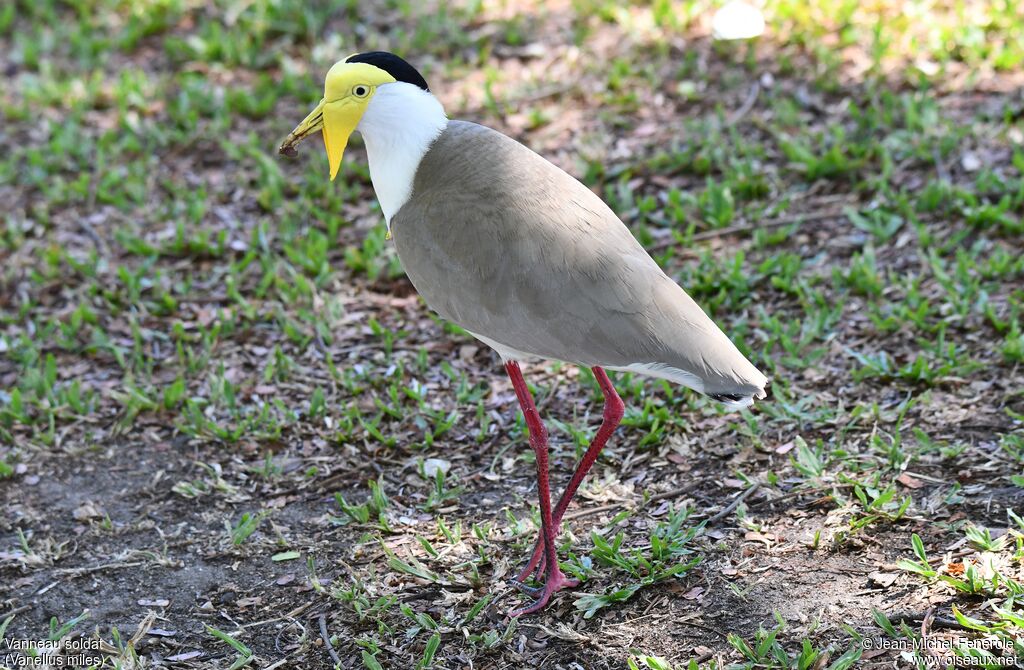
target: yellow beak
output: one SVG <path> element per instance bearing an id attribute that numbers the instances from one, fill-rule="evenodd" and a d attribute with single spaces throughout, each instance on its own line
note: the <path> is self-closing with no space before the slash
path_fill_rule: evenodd
<path id="1" fill-rule="evenodd" d="M 348 140 L 358 124 L 366 106 L 345 99 L 327 103 L 324 99 L 291 132 L 279 148 L 279 152 L 286 155 L 295 155 L 295 145 L 318 130 L 322 130 L 323 137 L 329 161 L 330 179 L 333 181 L 337 175 Z"/>

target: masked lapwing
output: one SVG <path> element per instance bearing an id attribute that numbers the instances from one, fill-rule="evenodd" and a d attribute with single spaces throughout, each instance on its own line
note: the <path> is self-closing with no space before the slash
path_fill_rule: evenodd
<path id="1" fill-rule="evenodd" d="M 511 615 L 515 616 L 543 609 L 554 592 L 577 584 L 562 573 L 556 555 L 556 536 L 569 501 L 623 416 L 624 406 L 605 370 L 631 372 L 672 381 L 739 408 L 765 396 L 766 380 L 684 290 L 668 277 L 603 201 L 576 179 L 513 139 L 476 123 L 450 120 L 418 71 L 400 57 L 383 51 L 355 54 L 336 64 L 327 73 L 323 99 L 283 142 L 280 152 L 293 156 L 296 143 L 318 131 L 322 132 L 332 181 L 337 175 L 350 134 L 358 130 L 364 140 L 372 183 L 401 263 L 418 292 L 432 309 L 496 350 L 502 360 L 524 415 L 536 461 L 542 528 L 532 556 L 513 584 L 536 600 Z M 603 421 L 556 505 L 552 506 L 548 474 L 548 436 L 519 366 L 525 358 L 553 359 L 591 368 L 604 395 Z M 525 583 L 537 572 L 544 583 L 533 588 Z"/>

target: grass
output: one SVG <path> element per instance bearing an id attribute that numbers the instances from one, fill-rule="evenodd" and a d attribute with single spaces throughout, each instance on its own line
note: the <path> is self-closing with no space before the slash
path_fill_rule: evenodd
<path id="1" fill-rule="evenodd" d="M 1012 508 L 1024 484 L 1024 327 L 1024 129 L 1017 77 L 1024 62 L 1024 20 L 1011 1 L 948 3 L 767 0 L 763 5 L 770 32 L 752 44 L 713 44 L 707 38 L 713 1 L 498 3 L 98 0 L 74 4 L 43 0 L 0 8 L 0 59 L 10 82 L 0 103 L 0 190 L 7 206 L 0 222 L 0 515 L 0 578 L 14 587 L 0 607 L 0 628 L 17 638 L 98 636 L 121 667 L 140 667 L 150 651 L 191 668 L 284 663 L 331 668 L 317 617 L 322 613 L 343 667 L 581 665 L 648 668 L 845 667 L 864 662 L 925 662 L 891 651 L 869 656 L 863 639 L 912 640 L 944 634 L 921 626 L 929 612 L 971 640 L 992 640 L 1019 654 L 1022 523 Z M 316 150 L 282 161 L 275 146 L 317 99 L 326 67 L 349 52 L 379 48 L 395 51 L 419 66 L 452 116 L 484 122 L 526 142 L 599 192 L 656 258 L 772 379 L 772 399 L 738 415 L 663 381 L 617 375 L 627 416 L 562 529 L 563 568 L 586 583 L 537 618 L 506 622 L 514 597 L 502 586 L 531 549 L 538 522 L 525 426 L 494 357 L 460 328 L 437 319 L 414 295 L 384 229 L 358 142 L 333 185 Z M 526 371 L 554 439 L 555 470 L 567 471 L 597 429 L 601 394 L 590 372 L 550 362 Z M 759 490 L 716 525 L 703 523 L 754 482 Z M 978 645 L 960 641 L 957 654 L 978 655 Z M 127 647 L 117 630 L 167 632 L 137 633 Z M 163 599 L 156 624 L 146 616 Z"/>

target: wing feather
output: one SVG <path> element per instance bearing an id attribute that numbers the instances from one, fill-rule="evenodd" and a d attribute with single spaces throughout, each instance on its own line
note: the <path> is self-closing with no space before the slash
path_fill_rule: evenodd
<path id="1" fill-rule="evenodd" d="M 662 271 L 612 211 L 591 191 L 554 165 L 508 137 L 476 124 L 452 121 L 425 156 L 416 174 L 411 198 L 392 219 L 391 226 L 399 256 L 412 282 L 431 308 L 468 330 L 516 351 L 583 365 L 627 369 L 634 365 L 678 370 L 699 380 L 700 389 L 713 394 L 759 394 L 767 381 L 688 295 Z"/>

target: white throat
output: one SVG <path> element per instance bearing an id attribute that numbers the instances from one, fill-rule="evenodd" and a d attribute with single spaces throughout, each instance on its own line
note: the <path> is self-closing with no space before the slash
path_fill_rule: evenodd
<path id="1" fill-rule="evenodd" d="M 448 120 L 441 104 L 432 94 L 412 84 L 401 82 L 379 85 L 356 129 L 362 134 L 367 151 L 371 180 L 389 229 L 392 218 L 411 196 L 415 174 L 421 160 L 433 142 L 446 127 Z"/>

